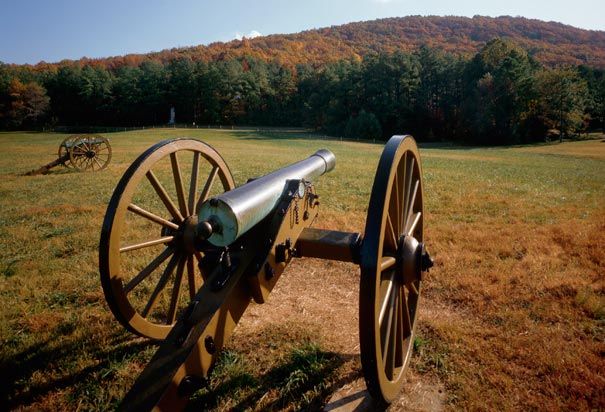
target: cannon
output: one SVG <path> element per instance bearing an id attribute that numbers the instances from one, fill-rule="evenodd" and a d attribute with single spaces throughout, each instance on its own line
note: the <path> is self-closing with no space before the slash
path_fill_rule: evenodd
<path id="1" fill-rule="evenodd" d="M 251 302 L 264 303 L 291 259 L 309 257 L 350 262 L 360 267 L 359 308 L 359 326 L 361 363 L 368 390 L 379 404 L 388 404 L 398 397 L 411 355 L 423 275 L 434 264 L 423 242 L 424 219 L 422 173 L 418 149 L 412 136 L 394 136 L 385 145 L 375 175 L 363 234 L 311 228 L 321 204 L 313 182 L 336 166 L 335 156 L 329 150 L 320 150 L 305 159 L 236 187 L 230 169 L 216 150 L 201 141 L 185 138 L 160 142 L 146 151 L 128 168 L 118 184 L 109 203 L 102 228 L 99 251 L 101 283 L 109 307 L 118 321 L 131 332 L 160 342 L 158 350 L 122 400 L 121 410 L 177 410 L 185 407 L 190 396 L 203 385 L 221 349 Z"/>
<path id="2" fill-rule="evenodd" d="M 37 169 L 28 172 L 27 175 L 47 174 L 53 167 L 60 165 L 79 171 L 98 171 L 106 168 L 111 159 L 112 153 L 108 139 L 102 136 L 88 134 L 90 135 L 73 135 L 64 139 L 59 146 L 57 158 L 51 162 Z"/>

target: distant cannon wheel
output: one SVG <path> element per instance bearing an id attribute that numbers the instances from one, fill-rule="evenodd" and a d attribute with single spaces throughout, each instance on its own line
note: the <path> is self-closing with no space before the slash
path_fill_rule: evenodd
<path id="1" fill-rule="evenodd" d="M 231 173 L 222 157 L 212 147 L 193 139 L 177 139 L 160 142 L 143 153 L 127 170 L 116 187 L 107 209 L 101 235 L 99 259 L 102 286 L 109 306 L 116 318 L 128 329 L 136 334 L 158 340 L 164 339 L 172 327 L 179 313 L 195 295 L 203 283 L 204 274 L 200 272 L 199 263 L 203 256 L 192 247 L 193 232 L 197 223 L 197 214 L 202 203 L 209 197 L 234 188 L 234 183 Z"/>
<path id="2" fill-rule="evenodd" d="M 409 361 L 413 346 L 414 331 L 421 286 L 421 261 L 424 254 L 423 237 L 423 204 L 421 170 L 418 149 L 412 136 L 393 136 L 386 145 L 379 162 L 371 194 L 361 255 L 360 310 L 360 341 L 362 366 L 368 389 L 374 399 L 386 404 L 392 402 L 400 392 L 404 381 L 404 371 Z"/>
<path id="3" fill-rule="evenodd" d="M 112 154 L 111 147 L 107 139 L 98 135 L 83 135 L 81 136 L 76 136 L 74 140 L 68 143 L 71 147 L 67 146 L 70 160 L 70 165 L 74 168 L 80 171 L 98 171 L 106 168 L 111 159 Z"/>
<path id="4" fill-rule="evenodd" d="M 69 151 L 74 145 L 74 141 L 80 136 L 76 135 L 72 135 L 65 138 L 61 143 L 58 150 L 58 159 L 64 159 L 62 164 L 68 168 L 74 168 L 70 160 Z"/>

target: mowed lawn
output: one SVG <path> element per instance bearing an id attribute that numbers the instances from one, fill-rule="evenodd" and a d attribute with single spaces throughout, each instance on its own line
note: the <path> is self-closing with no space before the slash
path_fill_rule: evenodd
<path id="1" fill-rule="evenodd" d="M 421 147 L 425 205 L 425 239 L 436 263 L 425 281 L 409 380 L 436 389 L 437 406 L 447 409 L 492 410 L 597 410 L 605 408 L 605 141 L 594 140 L 527 147 L 497 148 Z M 58 145 L 67 135 L 36 133 L 0 133 L 0 409 L 114 409 L 157 346 L 123 331 L 106 306 L 99 279 L 97 251 L 101 225 L 113 189 L 126 168 L 144 149 L 165 138 L 194 137 L 213 145 L 228 162 L 237 184 L 308 156 L 321 147 L 335 152 L 338 166 L 316 184 L 322 203 L 316 227 L 362 232 L 374 174 L 382 148 L 380 144 L 322 140 L 306 134 L 208 130 L 153 130 L 108 134 L 114 155 L 108 169 L 97 173 L 75 173 L 60 167 L 43 176 L 22 176 L 55 158 Z M 309 259 L 292 263 L 267 304 L 253 307 L 233 336 L 207 388 L 196 394 L 193 405 L 201 409 L 318 409 L 336 389 L 361 377 L 357 338 L 358 269 L 351 265 Z M 400 406 L 417 393 L 405 387 Z"/>

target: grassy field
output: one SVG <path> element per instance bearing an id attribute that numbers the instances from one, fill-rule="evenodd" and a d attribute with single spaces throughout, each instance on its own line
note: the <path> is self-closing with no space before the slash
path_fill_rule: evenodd
<path id="1" fill-rule="evenodd" d="M 539 146 L 504 148 L 421 147 L 425 184 L 425 238 L 436 262 L 424 285 L 414 355 L 401 401 L 392 408 L 396 410 L 408 404 L 415 384 L 435 389 L 439 408 L 467 410 L 605 410 L 605 141 L 596 140 Z M 99 281 L 97 250 L 101 224 L 109 198 L 122 173 L 143 150 L 163 138 L 190 136 L 211 143 L 228 162 L 237 184 L 306 156 L 325 146 L 337 155 L 337 170 L 318 181 L 317 190 L 323 201 L 316 227 L 362 232 L 374 174 L 382 148 L 379 144 L 317 140 L 307 135 L 179 129 L 108 134 L 114 154 L 108 169 L 98 173 L 75 173 L 59 168 L 47 175 L 28 177 L 21 175 L 54 159 L 58 145 L 67 135 L 31 133 L 0 133 L 0 409 L 101 410 L 114 408 L 157 347 L 122 330 L 106 306 Z M 242 320 L 212 376 L 209 387 L 195 394 L 191 409 L 317 410 L 336 389 L 361 377 L 357 326 L 358 270 L 354 265 L 315 260 L 294 261 L 265 305 L 253 306 Z"/>

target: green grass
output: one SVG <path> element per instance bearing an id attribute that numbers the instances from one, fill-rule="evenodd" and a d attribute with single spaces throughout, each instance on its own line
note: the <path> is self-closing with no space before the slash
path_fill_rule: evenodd
<path id="1" fill-rule="evenodd" d="M 425 188 L 426 240 L 437 262 L 425 285 L 411 372 L 443 383 L 450 407 L 465 409 L 605 409 L 605 381 L 603 303 L 605 299 L 605 143 L 594 141 L 512 148 L 421 147 Z M 67 135 L 38 133 L 0 133 L 0 404 L 1 409 L 114 409 L 154 351 L 156 347 L 123 331 L 107 309 L 99 282 L 97 254 L 100 229 L 108 201 L 120 177 L 140 152 L 164 138 L 189 136 L 201 139 L 216 148 L 229 165 L 237 184 L 305 157 L 324 147 L 337 154 L 337 170 L 321 178 L 316 187 L 322 199 L 320 217 L 314 226 L 362 232 L 370 192 L 382 145 L 324 140 L 305 134 L 175 129 L 108 134 L 114 152 L 108 169 L 98 173 L 73 173 L 59 167 L 47 175 L 27 177 L 22 175 L 54 159 L 59 144 Z M 211 409 L 317 409 L 338 385 L 358 376 L 359 358 L 339 350 L 341 337 L 331 326 L 343 322 L 338 319 L 318 320 L 313 327 L 306 321 L 288 323 L 288 333 L 276 323 L 263 324 L 261 332 L 253 333 L 248 328 L 229 343 L 206 389 L 196 394 L 191 405 Z M 341 266 L 310 260 L 305 268 L 331 279 Z M 355 278 L 335 288 L 356 292 Z"/>

